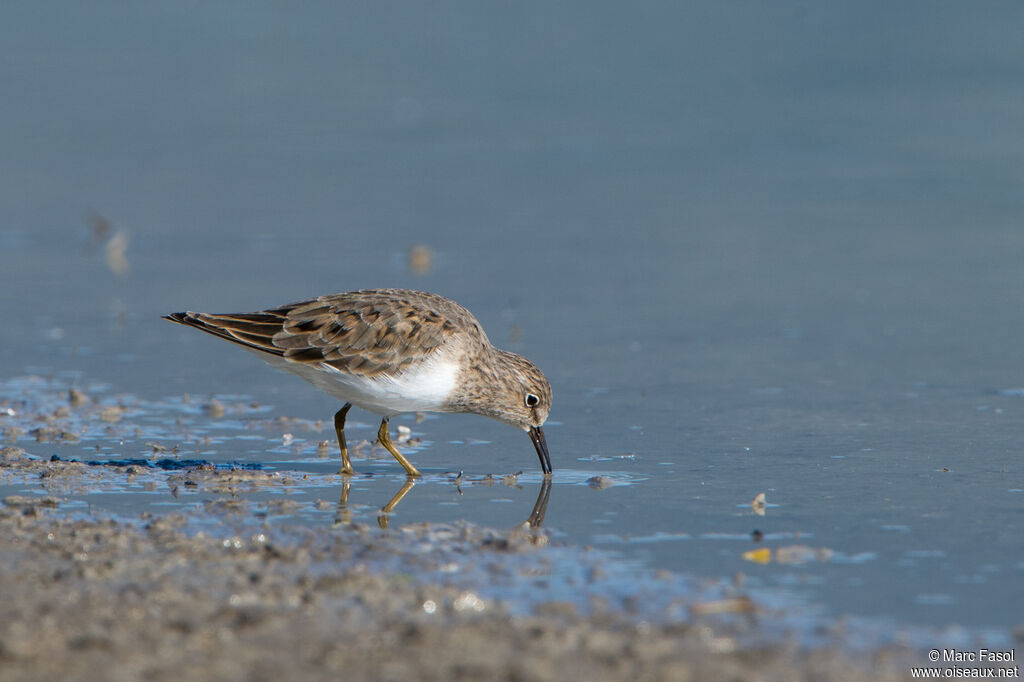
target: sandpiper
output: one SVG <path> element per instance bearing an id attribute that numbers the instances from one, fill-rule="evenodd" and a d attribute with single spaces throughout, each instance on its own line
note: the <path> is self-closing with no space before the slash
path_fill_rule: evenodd
<path id="1" fill-rule="evenodd" d="M 397 449 L 389 436 L 389 418 L 399 413 L 418 412 L 475 413 L 519 427 L 529 434 L 546 477 L 552 470 L 542 426 L 548 417 L 552 396 L 549 381 L 533 363 L 517 354 L 495 348 L 474 316 L 460 304 L 436 294 L 400 289 L 372 289 L 334 294 L 252 313 L 218 314 L 191 312 L 172 313 L 163 318 L 193 327 L 238 344 L 254 352 L 271 365 L 298 375 L 345 403 L 334 418 L 344 474 L 354 474 L 344 434 L 345 418 L 352 404 L 382 416 L 377 438 L 412 477 L 421 474 Z"/>

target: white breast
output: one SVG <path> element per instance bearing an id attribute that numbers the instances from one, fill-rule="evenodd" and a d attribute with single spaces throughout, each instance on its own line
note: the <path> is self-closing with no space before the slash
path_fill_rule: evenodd
<path id="1" fill-rule="evenodd" d="M 314 365 L 287 360 L 281 357 L 260 353 L 259 356 L 273 366 L 298 375 L 332 396 L 366 410 L 385 416 L 408 412 L 429 412 L 446 411 L 447 401 L 457 385 L 458 365 L 448 358 L 438 354 L 413 368 L 393 377 L 380 376 L 370 377 L 348 374 L 324 363 Z"/>

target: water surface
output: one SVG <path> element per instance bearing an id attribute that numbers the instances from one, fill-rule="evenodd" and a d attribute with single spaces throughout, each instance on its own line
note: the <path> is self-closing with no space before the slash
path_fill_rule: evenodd
<path id="1" fill-rule="evenodd" d="M 337 405 L 298 379 L 271 371 L 250 354 L 158 319 L 175 310 L 243 311 L 364 286 L 416 287 L 450 296 L 474 311 L 497 345 L 529 355 L 550 377 L 556 401 L 547 433 L 556 472 L 545 523 L 562 541 L 598 547 L 640 567 L 714 579 L 745 573 L 746 585 L 780 592 L 825 614 L 874 618 L 893 625 L 1011 629 L 1024 596 L 1024 480 L 1021 472 L 1024 255 L 1021 135 L 1024 72 L 1017 5 L 985 11 L 962 4 L 819 6 L 521 5 L 499 9 L 454 2 L 295 11 L 269 4 L 240 7 L 45 5 L 9 10 L 0 30 L 7 109 L 0 137 L 0 262 L 7 324 L 1 329 L 5 386 L 28 374 L 49 376 L 100 396 L 128 395 L 154 417 L 144 432 L 33 446 L 42 454 L 78 459 L 151 457 L 153 441 L 171 447 L 196 435 L 174 430 L 174 415 L 217 400 L 248 407 L 203 421 L 216 437 L 188 456 L 322 478 L 282 520 L 329 525 L 337 512 L 312 503 L 336 498 L 335 461 L 316 452 Z M 481 418 L 444 416 L 406 424 L 422 442 L 410 455 L 427 477 L 404 497 L 390 523 L 463 519 L 504 527 L 525 521 L 540 489 L 537 459 L 523 434 Z M 403 482 L 392 461 L 355 461 L 370 474 L 353 483 L 351 511 L 370 523 Z M 97 510 L 139 511 L 183 499 L 154 471 L 149 494 L 105 492 L 87 503 Z M 746 552 L 797 546 L 814 549 L 807 562 L 758 564 Z M 374 417 L 353 411 L 352 438 L 373 439 Z M 410 268 L 410 249 L 428 246 L 429 267 Z M 748 503 L 763 491 L 769 504 L 762 517 Z"/>

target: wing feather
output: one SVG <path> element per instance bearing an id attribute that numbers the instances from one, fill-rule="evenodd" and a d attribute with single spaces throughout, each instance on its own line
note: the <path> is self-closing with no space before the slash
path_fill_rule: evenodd
<path id="1" fill-rule="evenodd" d="M 455 334 L 462 334 L 475 343 L 487 343 L 487 339 L 476 320 L 466 309 L 450 300 L 433 294 L 407 290 L 365 290 L 325 296 L 272 309 L 250 313 L 214 314 L 187 312 L 170 314 L 166 318 L 256 350 L 283 357 L 291 361 L 310 364 L 326 363 L 341 371 L 366 376 L 393 375 L 425 359 Z"/>

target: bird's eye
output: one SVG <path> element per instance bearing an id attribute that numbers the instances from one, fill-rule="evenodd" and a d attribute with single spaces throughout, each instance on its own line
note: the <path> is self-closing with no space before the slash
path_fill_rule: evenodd
<path id="1" fill-rule="evenodd" d="M 531 393 L 527 393 L 525 397 L 525 405 L 530 408 L 536 407 L 540 402 L 540 398 L 536 395 Z"/>

